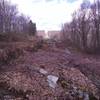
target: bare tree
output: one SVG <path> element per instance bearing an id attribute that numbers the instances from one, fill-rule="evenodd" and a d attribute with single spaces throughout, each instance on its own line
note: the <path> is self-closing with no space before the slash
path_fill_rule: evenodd
<path id="1" fill-rule="evenodd" d="M 63 27 L 65 29 L 63 29 L 64 31 L 62 32 L 69 34 L 70 39 L 73 43 L 75 45 L 79 47 L 81 47 L 79 48 L 85 51 L 91 51 L 95 52 L 100 49 L 100 1 L 98 0 L 95 2 L 93 3 L 95 4 L 90 5 L 90 2 L 87 1 L 89 0 L 85 1 L 81 4 L 81 5 L 80 9 L 73 13 L 72 20 L 70 23 Z M 65 31 L 66 29 L 66 33 Z"/>
<path id="2" fill-rule="evenodd" d="M 98 2 L 93 2 L 95 3 L 91 6 L 92 10 L 93 21 L 95 33 L 94 32 L 95 36 L 95 46 L 98 50 L 100 47 L 100 1 L 98 0 L 96 1 Z"/>
<path id="3" fill-rule="evenodd" d="M 32 34 L 35 34 L 36 30 L 36 24 L 31 21 L 30 22 L 30 18 L 25 16 L 26 15 L 20 14 L 18 13 L 16 5 L 13 5 L 9 2 L 5 0 L 0 0 L 0 33 L 15 33 L 13 32 L 18 33 L 29 33 L 30 35 L 30 30 Z"/>

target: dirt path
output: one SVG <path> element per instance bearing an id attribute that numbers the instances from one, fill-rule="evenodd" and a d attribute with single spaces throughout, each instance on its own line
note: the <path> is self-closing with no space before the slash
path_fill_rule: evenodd
<path id="1" fill-rule="evenodd" d="M 37 70 L 38 70 L 42 68 L 42 69 L 45 69 L 48 72 L 48 74 L 50 74 L 50 75 L 54 75 L 60 78 L 59 73 L 65 72 L 63 73 L 65 78 L 65 80 L 68 78 L 68 75 L 71 75 L 71 79 L 73 81 L 73 77 L 75 76 L 75 79 L 77 79 L 78 76 L 79 80 L 81 80 L 83 83 L 82 83 L 82 86 L 84 86 L 84 88 L 86 83 L 84 82 L 85 79 L 87 80 L 87 78 L 89 78 L 89 80 L 87 81 L 88 85 L 90 85 L 91 86 L 93 84 L 96 85 L 96 88 L 98 88 L 98 90 L 100 90 L 100 66 L 99 60 L 100 61 L 99 57 L 97 58 L 96 57 L 93 57 L 89 55 L 82 55 L 82 54 L 78 54 L 76 53 L 76 54 L 73 54 L 73 53 L 68 53 L 68 52 L 66 52 L 66 50 L 61 50 L 61 49 L 58 49 L 56 48 L 56 49 L 47 49 L 47 50 L 42 50 L 41 49 L 36 52 L 27 52 L 27 51 L 24 52 L 24 55 L 22 55 L 19 57 L 19 59 L 17 59 L 11 62 L 11 64 L 8 65 L 8 66 L 2 66 L 2 70 L 4 70 L 4 72 L 9 76 L 11 75 L 12 77 L 11 78 L 12 80 L 14 80 L 14 81 L 12 82 L 12 81 L 10 83 L 12 86 L 15 86 L 14 84 L 16 83 L 13 83 L 13 82 L 19 79 L 18 79 L 16 75 L 18 74 L 18 75 L 20 75 L 20 73 L 24 73 L 24 76 L 23 76 L 23 74 L 22 74 L 21 78 L 22 78 L 22 76 L 25 77 L 23 78 L 24 83 L 23 82 L 21 83 L 20 82 L 18 83 L 18 87 L 17 87 L 17 85 L 16 86 L 17 88 L 19 88 L 20 87 L 22 90 L 25 89 L 25 87 L 24 87 L 24 83 L 27 84 L 25 85 L 27 87 L 28 84 L 28 88 L 30 89 L 30 88 L 34 88 L 35 93 L 36 93 L 36 91 L 38 91 L 37 94 L 35 94 L 35 97 L 33 97 L 38 99 L 34 99 L 34 100 L 40 100 L 40 98 L 42 98 L 41 100 L 56 100 L 54 99 L 55 97 L 60 98 L 61 96 L 62 95 L 62 99 L 57 99 L 57 100 L 63 100 L 63 98 L 65 98 L 66 97 L 65 94 L 63 93 L 65 90 L 64 91 L 61 89 L 61 87 L 58 87 L 57 90 L 54 91 L 54 90 L 53 90 L 48 86 L 48 83 L 47 84 L 46 77 L 43 76 L 44 76 L 37 72 Z M 91 87 L 87 87 L 87 89 L 89 88 L 89 89 L 93 89 L 93 91 L 95 91 L 95 89 L 94 88 L 95 86 L 93 86 L 92 88 Z M 64 73 L 68 73 L 67 77 L 66 74 L 64 74 Z M 23 86 L 20 87 L 20 84 L 22 85 L 23 84 Z M 74 69 L 69 69 L 69 68 L 74 68 Z M 33 100 L 33 99 L 28 99 L 28 100 Z M 73 100 L 73 99 L 68 99 L 68 100 Z M 8 78 L 9 81 L 11 80 Z M 80 81 L 78 84 L 80 83 L 81 84 Z M 43 93 L 41 93 L 41 90 Z M 13 73 L 15 72 L 16 74 Z M 31 77 L 30 79 L 29 77 Z M 79 77 L 81 77 L 80 79 Z M 31 84 L 33 84 L 32 86 Z M 28 89 L 26 88 L 26 90 Z M 59 91 L 58 93 L 57 91 Z M 62 94 L 64 94 L 63 96 Z M 75 100 L 77 100 L 76 98 Z M 87 77 L 87 78 L 84 77 Z M 67 96 L 68 97 L 69 95 Z M 94 93 L 95 94 L 95 92 Z M 31 96 L 30 97 L 31 98 Z"/>

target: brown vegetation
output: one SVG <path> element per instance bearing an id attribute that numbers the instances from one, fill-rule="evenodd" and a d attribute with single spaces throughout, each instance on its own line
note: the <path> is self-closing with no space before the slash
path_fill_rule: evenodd
<path id="1" fill-rule="evenodd" d="M 86 92 L 88 96 L 89 95 L 90 100 L 99 100 L 99 92 L 99 88 L 100 88 L 98 84 L 99 81 L 93 81 L 97 79 L 99 80 L 99 71 L 94 72 L 96 77 L 93 76 L 93 73 L 88 73 L 93 69 L 97 70 L 96 67 L 95 63 L 97 63 L 94 58 L 88 57 L 87 55 L 85 56 L 78 54 L 68 53 L 68 51 L 59 47 L 64 46 L 60 43 L 51 42 L 53 44 L 49 44 L 50 42 L 42 42 L 37 38 L 33 37 L 35 38 L 32 40 L 27 40 L 27 42 L 18 42 L 10 43 L 10 46 L 6 47 L 1 50 L 1 56 L 5 56 L 7 63 L 1 65 L 2 70 L 0 72 L 0 88 L 1 94 L 3 94 L 2 98 L 9 98 L 4 96 L 8 95 L 12 97 L 8 97 L 17 100 L 18 98 L 23 99 L 27 99 L 31 100 L 35 99 L 39 100 L 40 98 L 44 100 L 50 100 L 55 98 L 58 100 L 66 99 L 69 98 L 69 100 L 73 100 L 72 97 L 76 100 L 80 98 L 82 98 L 80 99 L 84 98 L 79 96 L 80 92 L 79 91 L 85 95 Z M 46 76 L 40 73 L 40 71 L 39 71 L 41 68 L 47 71 L 49 75 L 54 75 L 60 78 L 57 82 L 57 86 L 55 90 L 49 87 Z M 2 88 L 4 92 L 6 92 L 4 95 L 2 92 Z M 41 46 L 39 46 L 41 43 L 42 47 L 43 48 L 38 48 Z M 82 66 L 86 66 L 83 70 Z M 92 61 L 92 65 L 90 59 L 94 60 Z M 38 49 L 34 51 L 34 48 Z M 55 47 L 52 46 L 55 44 Z M 78 88 L 77 89 L 77 90 L 74 89 Z M 92 67 L 87 67 L 90 66 Z M 86 69 L 89 68 L 88 70 Z M 70 96 L 73 95 L 75 96 Z"/>
<path id="2" fill-rule="evenodd" d="M 100 2 L 99 1 L 94 4 L 90 6 L 84 2 L 81 6 L 80 10 L 78 12 L 74 13 L 72 22 L 68 24 L 65 24 L 62 30 L 62 42 L 60 39 L 58 42 L 59 35 L 57 39 L 55 35 L 59 32 L 52 32 L 49 34 L 55 33 L 49 40 L 45 40 L 41 37 L 35 36 L 31 36 L 36 32 L 36 28 L 34 23 L 23 16 L 18 16 L 15 14 L 16 10 L 16 7 L 9 4 L 9 2 L 2 0 L 0 3 L 0 7 L 1 17 L 0 21 L 2 21 L 0 24 L 0 32 L 1 30 L 0 37 L 0 100 L 99 100 L 100 98 L 100 57 L 97 55 L 91 55 L 75 51 L 73 47 L 77 47 L 82 50 L 86 52 L 96 52 L 100 49 L 99 38 L 100 29 L 98 27 L 100 23 L 98 23 L 100 19 L 98 18 L 100 17 L 99 10 L 100 12 L 99 6 Z M 48 75 L 58 79 L 55 83 L 55 79 L 48 79 Z M 97 14 L 93 11 L 97 9 Z M 29 34 L 22 34 L 27 32 Z M 7 25 L 6 25 L 5 21 L 7 21 Z M 8 26 L 6 28 L 2 26 Z M 51 84 L 54 85 L 55 86 L 51 86 Z M 13 15 L 14 21 L 12 18 Z M 11 18 L 11 20 L 7 19 Z M 13 25 L 13 29 L 11 28 Z M 90 9 L 87 8 L 90 7 Z"/>

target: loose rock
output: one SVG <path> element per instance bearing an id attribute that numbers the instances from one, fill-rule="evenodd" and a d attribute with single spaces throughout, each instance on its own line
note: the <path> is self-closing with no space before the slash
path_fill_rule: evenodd
<path id="1" fill-rule="evenodd" d="M 48 82 L 50 87 L 55 88 L 57 85 L 58 77 L 57 76 L 49 75 L 47 76 L 47 80 Z"/>

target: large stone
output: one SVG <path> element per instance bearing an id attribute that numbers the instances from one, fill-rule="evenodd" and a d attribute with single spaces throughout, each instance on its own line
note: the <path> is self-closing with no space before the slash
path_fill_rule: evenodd
<path id="1" fill-rule="evenodd" d="M 40 73 L 44 75 L 48 74 L 49 73 L 45 70 L 41 68 L 39 71 Z"/>
<path id="2" fill-rule="evenodd" d="M 58 77 L 57 76 L 49 75 L 47 76 L 47 80 L 48 82 L 50 87 L 55 88 L 57 85 Z"/>

